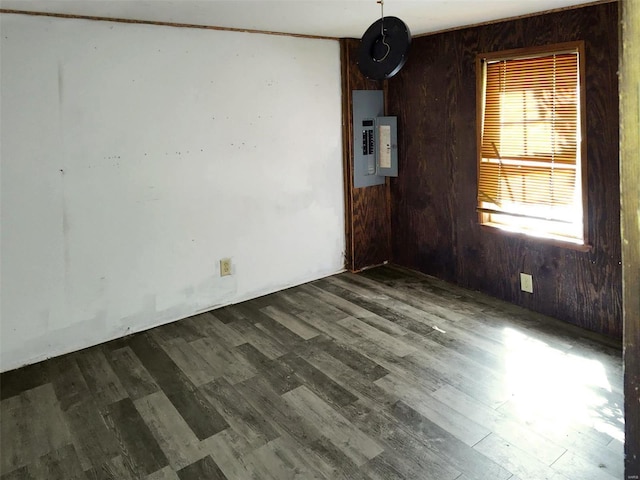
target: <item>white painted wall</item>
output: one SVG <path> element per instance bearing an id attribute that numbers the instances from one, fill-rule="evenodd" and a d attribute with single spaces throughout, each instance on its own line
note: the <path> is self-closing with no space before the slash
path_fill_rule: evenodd
<path id="1" fill-rule="evenodd" d="M 3 14 L 0 18 L 1 95 L 1 336 L 0 367 L 3 371 L 227 304 L 342 271 L 345 242 L 341 158 L 341 91 L 338 41 Z M 220 278 L 217 264 L 221 257 L 232 257 L 234 276 Z"/>

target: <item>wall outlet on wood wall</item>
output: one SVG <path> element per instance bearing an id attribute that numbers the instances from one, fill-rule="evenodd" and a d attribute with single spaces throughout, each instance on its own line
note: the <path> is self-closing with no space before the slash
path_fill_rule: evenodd
<path id="1" fill-rule="evenodd" d="M 520 273 L 520 276 L 521 290 L 525 292 L 532 293 L 533 293 L 533 288 L 532 275 L 524 273 Z"/>

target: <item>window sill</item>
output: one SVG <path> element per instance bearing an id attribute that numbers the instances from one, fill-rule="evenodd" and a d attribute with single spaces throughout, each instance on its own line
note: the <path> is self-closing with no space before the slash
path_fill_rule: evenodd
<path id="1" fill-rule="evenodd" d="M 485 224 L 480 224 L 481 230 L 488 233 L 511 237 L 529 241 L 567 249 L 582 252 L 590 252 L 593 250 L 593 246 L 589 244 L 580 244 L 569 241 L 556 238 L 537 236 L 532 235 L 519 231 L 508 230 L 497 225 Z"/>

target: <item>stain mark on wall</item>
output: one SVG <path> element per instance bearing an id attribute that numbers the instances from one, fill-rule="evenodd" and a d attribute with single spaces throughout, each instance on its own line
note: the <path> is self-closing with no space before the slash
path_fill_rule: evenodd
<path id="1" fill-rule="evenodd" d="M 62 64 L 58 61 L 57 68 L 58 90 L 58 99 L 59 105 L 62 105 L 64 98 L 64 94 L 63 96 L 64 91 L 63 72 L 63 68 Z"/>

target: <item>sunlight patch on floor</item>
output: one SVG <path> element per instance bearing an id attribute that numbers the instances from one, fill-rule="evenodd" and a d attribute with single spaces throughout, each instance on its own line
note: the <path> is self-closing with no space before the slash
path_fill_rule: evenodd
<path id="1" fill-rule="evenodd" d="M 507 347 L 506 360 L 506 377 L 505 388 L 515 412 L 521 420 L 529 424 L 536 424 L 541 430 L 561 434 L 570 429 L 579 431 L 582 427 L 589 426 L 620 441 L 624 441 L 624 420 L 622 405 L 609 400 L 612 389 L 604 367 L 600 362 L 556 349 L 539 340 L 534 339 L 512 328 L 504 328 L 504 335 Z"/>

